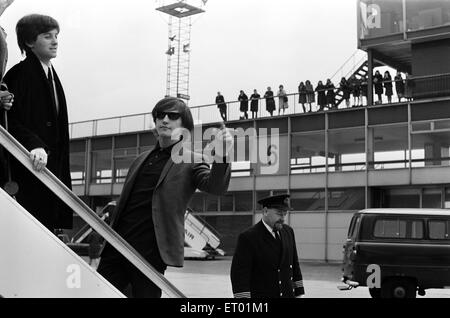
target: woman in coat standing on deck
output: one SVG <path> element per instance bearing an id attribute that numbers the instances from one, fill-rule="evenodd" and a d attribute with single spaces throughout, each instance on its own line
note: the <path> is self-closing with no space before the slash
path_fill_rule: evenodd
<path id="1" fill-rule="evenodd" d="M 283 110 L 283 116 L 285 113 L 285 109 L 287 109 L 289 107 L 288 102 L 288 98 L 283 86 L 284 85 L 280 85 L 279 88 L 279 90 L 277 95 L 279 98 L 279 110 L 278 114 L 280 115 L 281 110 Z"/>
<path id="2" fill-rule="evenodd" d="M 273 115 L 273 111 L 274 111 L 276 107 L 275 105 L 274 94 L 270 87 L 268 87 L 264 97 L 266 100 L 266 108 L 267 112 L 269 112 L 272 117 Z"/>

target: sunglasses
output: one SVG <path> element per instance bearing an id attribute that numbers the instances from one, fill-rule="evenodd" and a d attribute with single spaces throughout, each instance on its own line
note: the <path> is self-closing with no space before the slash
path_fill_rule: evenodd
<path id="1" fill-rule="evenodd" d="M 181 118 L 181 114 L 176 112 L 157 112 L 156 117 L 157 119 L 161 120 L 165 118 L 166 116 L 167 115 L 170 120 L 179 120 L 177 119 Z"/>

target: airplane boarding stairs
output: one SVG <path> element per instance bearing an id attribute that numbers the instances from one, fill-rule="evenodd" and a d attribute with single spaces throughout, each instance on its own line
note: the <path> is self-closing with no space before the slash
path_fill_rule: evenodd
<path id="1" fill-rule="evenodd" d="M 185 220 L 184 224 L 185 232 L 185 244 L 184 255 L 186 259 L 214 259 L 218 256 L 224 256 L 225 252 L 219 248 L 221 242 L 219 238 L 220 235 L 205 221 L 193 215 L 193 210 L 188 208 L 185 213 Z M 89 253 L 89 245 L 88 241 L 89 235 L 94 230 L 87 224 L 77 231 L 69 241 L 69 237 L 62 239 L 66 241 L 68 246 L 80 256 L 87 256 Z M 102 220 L 109 218 L 109 214 L 116 205 L 116 201 L 110 201 L 98 214 Z"/>
<path id="2" fill-rule="evenodd" d="M 0 297 L 27 297 L 31 298 L 52 297 L 59 298 L 82 297 L 125 297 L 59 239 L 50 232 L 12 198 L 0 188 L 0 249 L 1 253 L 0 262 Z M 104 222 L 101 218 L 47 169 L 39 173 L 35 172 L 29 159 L 29 152 L 0 125 L 0 145 L 13 156 L 42 182 L 98 233 L 161 289 L 163 293 L 169 297 L 185 298 L 183 294 L 162 275 L 151 266 L 138 252 Z"/>
<path id="3" fill-rule="evenodd" d="M 197 255 L 197 258 L 211 259 L 215 259 L 216 256 L 223 256 L 226 254 L 222 249 L 218 248 L 220 244 L 219 234 L 210 226 L 204 221 L 194 216 L 192 210 L 188 209 L 185 214 L 185 245 L 192 248 Z M 189 254 L 189 250 L 185 247 L 185 258 L 192 258 L 196 256 Z"/>
<path id="4" fill-rule="evenodd" d="M 2 254 L 0 261 L 0 296 L 8 298 L 18 297 L 23 298 L 77 298 L 81 297 L 92 298 L 120 298 L 125 296 L 93 269 L 82 259 L 22 207 L 4 191 L 0 188 L 0 250 Z"/>

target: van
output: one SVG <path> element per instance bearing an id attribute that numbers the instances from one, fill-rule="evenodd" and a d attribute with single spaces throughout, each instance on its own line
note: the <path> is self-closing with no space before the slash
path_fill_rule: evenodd
<path id="1" fill-rule="evenodd" d="M 415 298 L 417 293 L 421 296 L 425 295 L 425 290 L 432 288 L 450 288 L 450 210 L 440 209 L 367 209 L 355 213 L 349 225 L 348 237 L 343 249 L 343 286 L 337 286 L 341 290 L 347 290 L 361 286 L 365 286 L 369 288 L 370 295 L 374 298 Z"/>

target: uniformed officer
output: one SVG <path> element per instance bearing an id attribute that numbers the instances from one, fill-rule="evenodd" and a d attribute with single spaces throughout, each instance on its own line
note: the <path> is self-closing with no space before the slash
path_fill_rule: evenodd
<path id="1" fill-rule="evenodd" d="M 289 298 L 300 297 L 304 295 L 303 281 L 298 259 L 297 251 L 293 229 L 284 223 L 285 217 L 290 209 L 289 198 L 288 194 L 267 197 L 257 202 L 263 206 L 263 216 L 261 221 L 249 229 L 240 234 L 231 267 L 231 280 L 233 293 L 235 298 Z"/>

